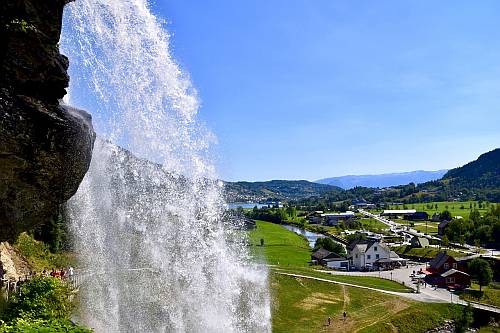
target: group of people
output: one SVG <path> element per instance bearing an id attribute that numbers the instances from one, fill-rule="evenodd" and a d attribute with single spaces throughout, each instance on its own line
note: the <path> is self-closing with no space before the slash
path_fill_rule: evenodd
<path id="1" fill-rule="evenodd" d="M 62 269 L 58 270 L 52 269 L 52 271 L 43 270 L 42 275 L 42 276 L 46 277 L 50 277 L 49 276 L 63 280 L 67 278 L 71 278 L 74 274 L 74 269 L 70 266 L 66 269 Z"/>
<path id="2" fill-rule="evenodd" d="M 1 275 L 0 276 L 0 289 L 5 289 L 9 294 L 14 293 L 19 291 L 21 286 L 28 281 L 29 281 L 38 276 L 36 271 L 30 272 L 32 273 L 18 278 L 18 280 L 12 279 L 4 279 L 4 272 L 0 270 Z M 63 280 L 70 278 L 74 275 L 74 268 L 70 266 L 66 269 L 62 269 L 58 270 L 52 269 L 52 271 L 43 270 L 41 276 L 45 277 L 49 277 L 57 278 Z"/>

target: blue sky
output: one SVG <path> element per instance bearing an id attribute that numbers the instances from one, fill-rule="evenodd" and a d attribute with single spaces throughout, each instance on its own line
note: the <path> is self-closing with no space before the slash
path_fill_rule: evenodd
<path id="1" fill-rule="evenodd" d="M 500 1 L 423 1 L 241 0 L 157 0 L 151 5 L 155 13 L 165 19 L 172 36 L 173 51 L 180 65 L 189 72 L 202 100 L 200 117 L 218 136 L 217 158 L 221 177 L 228 180 L 314 179 L 349 174 L 366 174 L 423 169 L 432 170 L 456 167 L 476 158 L 479 154 L 500 146 Z"/>

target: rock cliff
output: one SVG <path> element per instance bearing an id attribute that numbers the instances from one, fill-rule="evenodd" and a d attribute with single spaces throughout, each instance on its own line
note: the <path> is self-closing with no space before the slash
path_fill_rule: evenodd
<path id="1" fill-rule="evenodd" d="M 83 111 L 60 105 L 59 100 L 65 95 L 69 80 L 67 72 L 68 59 L 59 53 L 59 41 L 61 30 L 63 7 L 69 1 L 63 0 L 9 0 L 0 2 L 0 241 L 11 240 L 18 234 L 46 221 L 56 211 L 56 207 L 67 200 L 75 193 L 89 166 L 95 137 L 90 115 Z"/>

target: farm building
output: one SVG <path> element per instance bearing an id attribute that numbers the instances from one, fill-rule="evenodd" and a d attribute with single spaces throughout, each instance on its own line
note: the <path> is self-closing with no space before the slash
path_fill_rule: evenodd
<path id="1" fill-rule="evenodd" d="M 458 261 L 454 258 L 445 252 L 441 252 L 430 262 L 427 271 L 426 281 L 431 284 L 440 286 L 441 287 L 457 288 L 462 289 L 470 286 L 470 276 L 465 272 L 466 268 L 466 262 Z"/>
<path id="2" fill-rule="evenodd" d="M 412 214 L 408 214 L 404 216 L 406 220 L 413 221 L 426 221 L 430 218 L 429 217 L 428 213 L 424 212 L 416 212 Z"/>
<path id="3" fill-rule="evenodd" d="M 337 226 L 340 221 L 344 221 L 349 220 L 356 217 L 354 216 L 356 216 L 354 212 L 350 211 L 347 211 L 343 213 L 332 213 L 322 214 L 321 217 L 323 218 L 323 222 L 325 225 L 332 226 Z"/>

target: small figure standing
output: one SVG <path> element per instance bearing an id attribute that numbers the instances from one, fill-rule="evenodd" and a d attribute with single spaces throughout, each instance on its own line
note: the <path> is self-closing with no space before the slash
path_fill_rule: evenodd
<path id="1" fill-rule="evenodd" d="M 346 317 L 347 315 L 345 311 L 343 312 L 343 316 L 344 322 L 346 319 Z"/>
<path id="2" fill-rule="evenodd" d="M 328 317 L 328 326 L 332 325 L 331 324 L 331 317 Z"/>

